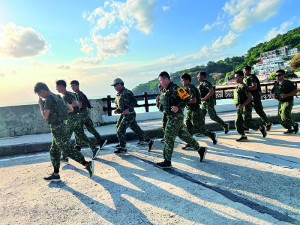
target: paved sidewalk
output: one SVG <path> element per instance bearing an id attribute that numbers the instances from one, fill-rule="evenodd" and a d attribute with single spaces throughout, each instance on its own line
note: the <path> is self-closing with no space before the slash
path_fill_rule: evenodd
<path id="1" fill-rule="evenodd" d="M 52 137 L 50 133 L 45 134 L 29 135 L 5 138 L 0 138 L 0 157 L 4 156 L 29 153 L 45 151 L 49 151 L 50 145 L 51 145 Z M 161 120 L 151 120 L 149 121 L 143 121 L 137 122 L 141 127 L 151 138 L 160 137 L 163 135 L 161 128 Z M 107 139 L 109 143 L 117 142 L 116 131 L 115 124 L 110 124 L 96 128 L 103 138 Z M 234 122 L 236 114 L 236 110 L 231 112 L 219 113 L 218 115 L 226 122 L 230 122 L 230 128 L 234 130 Z M 265 110 L 266 114 L 271 117 L 271 122 L 277 123 L 277 107 L 273 106 L 274 107 L 266 107 Z M 206 124 L 209 130 L 214 131 L 219 131 L 223 128 L 217 124 L 213 121 L 211 121 L 207 114 L 206 119 Z M 296 121 L 300 121 L 300 105 L 296 105 L 298 106 L 294 106 L 293 111 Z M 131 131 L 129 128 L 127 131 L 127 140 L 132 140 L 137 138 Z M 93 139 L 93 137 L 90 133 L 86 131 L 87 136 Z M 258 118 L 258 116 L 253 110 L 253 118 Z M 74 141 L 74 134 L 72 138 Z"/>

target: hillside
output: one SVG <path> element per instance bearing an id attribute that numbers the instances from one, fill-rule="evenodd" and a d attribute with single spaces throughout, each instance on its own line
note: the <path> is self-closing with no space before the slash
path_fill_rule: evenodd
<path id="1" fill-rule="evenodd" d="M 248 65 L 252 65 L 259 61 L 260 61 L 260 53 L 277 49 L 284 46 L 289 45 L 293 48 L 296 47 L 300 48 L 300 26 L 282 35 L 279 35 L 267 42 L 261 43 L 253 47 L 248 50 L 246 56 L 235 56 L 230 58 L 228 57 L 223 60 L 220 60 L 216 62 L 210 60 L 205 67 L 205 65 L 198 66 L 188 69 L 183 70 L 170 74 L 172 81 L 180 85 L 181 85 L 179 77 L 184 73 L 189 73 L 192 77 L 192 84 L 198 84 L 197 78 L 197 74 L 201 71 L 207 72 L 208 76 L 208 80 L 214 85 L 223 83 L 232 78 L 234 71 L 241 70 L 244 66 Z M 157 87 L 159 82 L 157 78 L 150 81 L 139 85 L 134 88 L 133 89 L 134 94 L 138 95 L 144 92 L 153 93 L 157 93 L 158 89 Z"/>

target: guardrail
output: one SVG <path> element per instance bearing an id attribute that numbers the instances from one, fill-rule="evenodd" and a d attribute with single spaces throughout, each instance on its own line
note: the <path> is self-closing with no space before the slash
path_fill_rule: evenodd
<path id="1" fill-rule="evenodd" d="M 223 99 L 233 99 L 234 96 L 233 91 L 234 90 L 236 86 L 231 86 L 229 87 L 214 87 L 216 95 L 216 99 L 218 100 Z M 153 94 L 149 94 L 145 91 L 144 94 L 135 96 L 138 100 L 144 99 L 144 103 L 143 104 L 139 104 L 135 107 L 143 107 L 145 108 L 145 112 L 149 112 L 149 108 L 150 106 L 154 106 L 157 104 L 153 103 L 149 103 L 148 100 L 155 99 L 158 94 L 159 96 L 159 93 Z M 270 83 L 263 83 L 261 84 L 262 94 L 262 98 L 263 100 L 267 99 L 271 99 L 271 96 L 270 91 L 274 85 L 276 83 L 274 82 Z M 102 101 L 106 101 L 107 103 L 107 107 L 103 107 L 103 110 L 108 113 L 107 114 L 108 116 L 112 116 L 112 111 L 116 109 L 115 107 L 112 107 L 112 103 L 113 103 L 115 98 L 112 98 L 111 95 L 107 95 L 107 97 L 102 99 Z M 298 85 L 299 83 L 300 85 L 300 81 L 294 81 L 294 83 L 299 90 Z"/>

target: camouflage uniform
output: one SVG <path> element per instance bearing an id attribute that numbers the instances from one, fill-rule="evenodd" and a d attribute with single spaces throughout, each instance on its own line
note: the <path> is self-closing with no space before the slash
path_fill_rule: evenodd
<path id="1" fill-rule="evenodd" d="M 67 133 L 67 137 L 70 139 L 74 131 L 74 133 L 78 140 L 86 143 L 92 150 L 96 148 L 95 144 L 88 138 L 84 132 L 80 118 L 79 113 L 79 107 L 77 106 L 72 108 L 74 109 L 74 111 L 69 113 L 69 117 L 67 121 L 66 120 Z M 75 99 L 77 101 L 75 94 L 72 93 L 67 91 L 64 95 L 63 98 L 65 101 L 71 105 L 72 105 L 72 103 Z M 65 155 L 62 156 L 65 158 Z"/>
<path id="2" fill-rule="evenodd" d="M 210 96 L 206 101 L 202 101 L 201 103 L 201 107 L 204 118 L 205 118 L 207 111 L 211 119 L 219 124 L 225 129 L 227 128 L 227 126 L 225 122 L 217 115 L 215 108 L 215 101 L 213 98 L 213 96 Z M 209 92 L 209 91 L 212 87 L 211 83 L 209 81 L 205 80 L 204 81 L 204 82 L 199 84 L 198 89 L 199 89 L 201 98 L 204 98 Z"/>
<path id="3" fill-rule="evenodd" d="M 49 110 L 50 110 L 50 113 L 49 118 L 46 122 L 50 125 L 50 129 L 52 134 L 53 139 L 52 140 L 52 144 L 50 150 L 50 156 L 52 164 L 54 168 L 54 173 L 59 173 L 61 152 L 67 157 L 69 157 L 83 165 L 86 165 L 87 163 L 84 158 L 82 154 L 78 150 L 74 149 L 73 148 L 70 142 L 70 140 L 67 136 L 66 131 L 66 126 L 64 122 L 65 121 L 59 121 L 59 119 L 57 118 L 53 118 L 56 116 L 55 112 L 57 109 L 55 99 L 55 98 L 59 97 L 57 96 L 50 94 L 45 100 L 44 105 L 44 109 Z"/>
<path id="4" fill-rule="evenodd" d="M 277 98 L 279 102 L 278 109 L 279 121 L 282 126 L 287 129 L 291 129 L 292 128 L 290 127 L 295 125 L 295 121 L 292 119 L 291 114 L 294 103 L 294 98 L 295 97 L 291 96 L 285 98 L 281 98 L 279 94 L 286 94 L 290 93 L 296 89 L 296 86 L 291 81 L 287 80 L 283 80 L 282 85 L 278 82 L 276 82 L 271 92 L 275 94 L 276 100 Z"/>
<path id="5" fill-rule="evenodd" d="M 185 119 L 185 123 L 190 134 L 192 135 L 197 132 L 209 137 L 211 136 L 211 132 L 210 132 L 206 129 L 205 122 L 205 117 L 204 117 L 201 109 L 200 108 L 200 104 L 201 102 L 199 90 L 192 84 L 191 83 L 188 87 L 184 87 L 185 91 L 191 96 L 191 99 L 196 97 L 196 103 L 192 104 L 187 104 L 187 114 Z"/>
<path id="6" fill-rule="evenodd" d="M 163 89 L 160 98 L 160 102 L 162 109 L 166 116 L 166 121 L 167 119 L 164 135 L 165 144 L 163 152 L 163 156 L 166 161 L 171 161 L 172 156 L 174 147 L 175 138 L 177 136 L 184 141 L 189 144 L 195 149 L 199 149 L 199 144 L 192 136 L 183 122 L 184 118 L 183 110 L 190 99 L 189 97 L 182 99 L 178 93 L 179 87 L 175 84 L 171 82 L 167 88 Z M 171 106 L 177 106 L 179 110 L 175 113 L 171 111 Z"/>
<path id="7" fill-rule="evenodd" d="M 126 147 L 126 129 L 129 127 L 138 137 L 140 141 L 146 141 L 150 140 L 146 137 L 146 135 L 141 129 L 138 125 L 136 121 L 136 114 L 134 110 L 134 108 L 137 102 L 135 97 L 132 92 L 124 87 L 120 92 L 121 93 L 117 93 L 115 100 L 116 110 L 118 114 L 121 114 L 118 120 L 116 125 L 117 131 L 117 136 L 119 141 L 119 145 L 122 149 Z M 130 112 L 126 115 L 122 115 L 122 114 L 126 108 Z"/>
<path id="8" fill-rule="evenodd" d="M 253 98 L 252 101 L 252 105 L 254 108 L 256 112 L 261 118 L 263 124 L 266 125 L 270 123 L 270 122 L 263 109 L 263 106 L 261 100 L 261 88 L 259 79 L 253 74 L 252 74 L 244 79 L 244 83 L 248 86 L 252 86 L 253 84 L 257 84 L 257 89 L 255 90 L 250 90 L 250 92 Z"/>
<path id="9" fill-rule="evenodd" d="M 240 135 L 245 135 L 244 129 L 248 129 L 250 128 L 254 130 L 258 130 L 259 129 L 259 125 L 253 122 L 252 117 L 252 107 L 251 103 L 249 103 L 241 109 L 238 109 L 236 116 L 235 124 L 237 131 Z M 234 91 L 234 102 L 236 105 L 243 104 L 247 99 L 247 93 L 251 93 L 247 85 L 245 84 L 239 84 L 235 90 Z"/>
<path id="10" fill-rule="evenodd" d="M 82 106 L 80 109 L 79 115 L 81 120 L 81 124 L 82 128 L 84 125 L 88 131 L 94 135 L 97 141 L 97 143 L 99 143 L 103 140 L 102 139 L 100 135 L 94 127 L 93 121 L 91 119 L 89 110 L 91 107 L 90 103 L 86 96 L 83 92 L 79 91 L 78 93 L 75 93 L 79 102 L 82 102 Z M 75 133 L 75 143 L 76 145 L 80 145 L 79 139 Z"/>

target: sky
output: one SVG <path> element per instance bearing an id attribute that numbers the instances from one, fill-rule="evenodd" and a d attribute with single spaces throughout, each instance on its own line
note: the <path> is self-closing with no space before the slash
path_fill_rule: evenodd
<path id="1" fill-rule="evenodd" d="M 267 41 L 300 25 L 299 9 L 300 5 L 299 0 L 181 0 L 74 0 L 53 0 L 49 1 L 41 0 L 0 0 L 0 106 L 5 106 L 32 103 L 36 103 L 38 98 L 33 91 L 34 85 L 38 82 L 45 82 L 54 93 L 55 91 L 55 80 L 65 79 L 68 85 L 67 89 L 71 90 L 69 83 L 73 80 L 78 80 L 82 91 L 90 98 L 103 97 L 107 95 L 115 96 L 115 91 L 111 84 L 113 80 L 118 77 L 123 79 L 127 88 L 131 89 L 140 84 L 156 78 L 161 71 L 166 71 L 170 73 L 200 65 L 205 65 L 209 61 L 216 61 L 228 57 L 245 55 L 248 49 L 262 42 Z"/>

